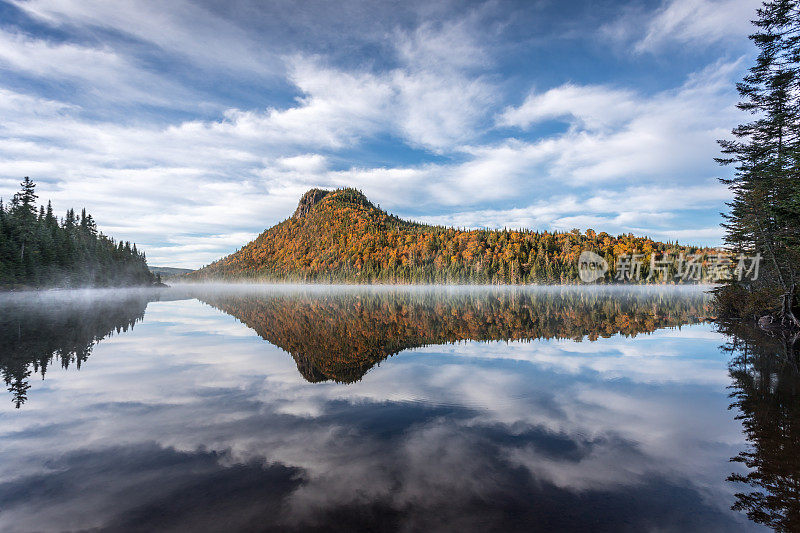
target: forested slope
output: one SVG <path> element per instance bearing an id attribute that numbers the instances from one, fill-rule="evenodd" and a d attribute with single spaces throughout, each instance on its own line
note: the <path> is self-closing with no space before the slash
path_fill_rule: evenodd
<path id="1" fill-rule="evenodd" d="M 607 279 L 613 279 L 616 258 L 625 254 L 640 253 L 647 259 L 651 253 L 691 253 L 699 250 L 630 235 L 613 236 L 595 231 L 559 233 L 522 230 L 466 230 L 421 224 L 401 219 L 376 207 L 359 191 L 350 188 L 331 191 L 313 189 L 303 196 L 294 215 L 264 232 L 238 251 L 188 275 L 188 279 L 247 279 L 365 283 L 569 283 L 578 281 L 578 257 L 583 250 L 592 250 L 605 258 L 610 266 Z M 674 281 L 673 271 L 655 281 Z M 641 277 L 649 275 L 645 258 Z"/>
<path id="2" fill-rule="evenodd" d="M 14 195 L 9 206 L 5 206 L 0 199 L 0 288 L 116 286 L 151 285 L 157 283 L 157 277 L 148 270 L 145 254 L 138 251 L 135 244 L 117 242 L 99 232 L 93 218 L 83 210 L 79 216 L 71 208 L 60 221 L 54 214 L 51 205 L 36 207 L 35 185 L 27 176 L 22 183 L 20 192 Z"/>

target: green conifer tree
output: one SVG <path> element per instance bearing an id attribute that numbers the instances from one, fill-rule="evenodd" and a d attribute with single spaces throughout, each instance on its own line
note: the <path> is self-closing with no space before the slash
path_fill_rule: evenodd
<path id="1" fill-rule="evenodd" d="M 735 195 L 723 226 L 726 230 L 726 244 L 736 253 L 764 256 L 759 278 L 756 282 L 733 283 L 745 288 L 752 294 L 773 292 L 777 300 L 775 306 L 782 322 L 800 327 L 795 311 L 800 259 L 800 95 L 800 6 L 797 0 L 773 0 L 764 2 L 754 23 L 758 30 L 750 37 L 759 49 L 756 63 L 737 87 L 742 101 L 737 107 L 756 116 L 754 120 L 739 126 L 733 130 L 734 139 L 720 141 L 724 157 L 717 159 L 723 165 L 735 165 L 734 177 L 721 180 L 729 186 Z M 727 301 L 718 296 L 718 301 Z"/>

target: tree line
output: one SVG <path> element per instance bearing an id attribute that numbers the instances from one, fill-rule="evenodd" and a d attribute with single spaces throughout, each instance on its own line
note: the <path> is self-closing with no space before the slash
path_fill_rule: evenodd
<path id="1" fill-rule="evenodd" d="M 60 221 L 54 213 L 50 201 L 46 206 L 37 206 L 38 197 L 35 191 L 35 183 L 26 176 L 21 184 L 21 190 L 14 195 L 7 206 L 0 198 L 0 288 L 35 287 L 58 286 L 62 287 L 151 285 L 159 281 L 148 269 L 145 254 L 129 242 L 118 242 L 98 231 L 94 218 L 83 209 L 79 215 L 71 208 Z"/>

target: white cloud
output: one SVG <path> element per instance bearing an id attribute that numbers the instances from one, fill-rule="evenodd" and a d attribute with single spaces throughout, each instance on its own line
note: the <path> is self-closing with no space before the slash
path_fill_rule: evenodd
<path id="1" fill-rule="evenodd" d="M 613 23 L 603 26 L 600 31 L 614 40 L 627 43 L 633 40 L 633 50 L 638 53 L 653 52 L 670 43 L 694 46 L 701 46 L 728 40 L 737 40 L 744 42 L 753 29 L 750 21 L 756 17 L 756 9 L 762 4 L 761 0 L 665 0 L 660 8 L 653 13 L 640 11 L 629 11 Z"/>
<path id="2" fill-rule="evenodd" d="M 297 98 L 281 105 L 223 107 L 218 101 L 200 105 L 174 78 L 147 65 L 140 52 L 155 47 L 203 69 L 230 69 L 231 83 L 272 70 L 275 50 L 254 48 L 250 34 L 194 5 L 122 2 L 113 8 L 102 2 L 31 0 L 15 4 L 38 21 L 81 36 L 76 42 L 56 41 L 0 29 L 0 64 L 11 72 L 48 82 L 74 84 L 85 98 L 76 100 L 64 92 L 63 101 L 37 96 L 36 90 L 0 88 L 0 195 L 11 196 L 22 176 L 30 175 L 40 183 L 41 198 L 52 198 L 58 210 L 85 205 L 105 230 L 118 238 L 140 242 L 154 263 L 195 266 L 232 251 L 247 238 L 291 214 L 299 196 L 310 187 L 356 186 L 385 208 L 401 214 L 465 226 L 533 226 L 541 229 L 591 225 L 607 231 L 640 229 L 668 234 L 716 238 L 710 223 L 681 220 L 681 210 L 716 211 L 723 200 L 718 187 L 706 187 L 718 170 L 711 157 L 718 152 L 714 139 L 725 136 L 738 117 L 732 80 L 739 75 L 740 63 L 716 63 L 690 77 L 682 86 L 650 94 L 617 85 L 567 83 L 528 95 L 520 106 L 505 107 L 504 87 L 492 70 L 498 61 L 487 44 L 487 32 L 474 12 L 446 21 L 429 22 L 386 33 L 381 44 L 393 50 L 394 63 L 335 65 L 327 55 L 292 54 L 280 57 L 280 71 Z M 203 105 L 203 113 L 148 119 L 134 111 L 123 119 L 96 111 L 124 99 L 196 109 Z M 364 164 L 358 155 L 377 140 L 427 152 L 427 157 L 410 156 L 408 163 Z M 537 138 L 535 127 L 549 121 L 564 121 L 568 129 Z M 688 210 L 675 195 L 689 190 L 705 202 Z M 102 46 L 87 44 L 107 30 L 123 33 L 131 39 L 105 39 Z"/>
<path id="3" fill-rule="evenodd" d="M 31 16 L 56 27 L 70 27 L 82 30 L 97 28 L 109 29 L 153 45 L 165 52 L 191 61 L 197 65 L 219 69 L 244 71 L 262 75 L 270 75 L 281 72 L 281 63 L 278 57 L 261 47 L 258 42 L 240 28 L 225 20 L 215 16 L 196 4 L 182 0 L 166 2 L 127 0 L 108 2 L 100 0 L 12 0 L 13 4 Z"/>
<path id="4" fill-rule="evenodd" d="M 0 92 L 0 107 L 11 118 L 1 125 L 3 166 L 0 175 L 8 180 L 2 194 L 9 197 L 21 176 L 32 174 L 41 181 L 42 197 L 52 197 L 59 211 L 71 206 L 88 206 L 107 233 L 143 244 L 153 263 L 197 266 L 233 250 L 241 236 L 251 236 L 290 214 L 300 194 L 313 186 L 357 186 L 376 202 L 399 213 L 422 208 L 435 212 L 443 206 L 479 206 L 447 215 L 425 217 L 426 221 L 469 226 L 558 228 L 587 227 L 613 232 L 632 231 L 691 239 L 691 228 L 700 228 L 695 238 L 717 238 L 707 224 L 676 227 L 675 211 L 714 209 L 727 198 L 724 187 L 697 183 L 697 169 L 708 169 L 707 179 L 713 182 L 715 139 L 726 134 L 719 124 L 733 123 L 733 98 L 727 82 L 737 64 L 721 64 L 697 74 L 678 89 L 646 97 L 628 91 L 572 85 L 529 97 L 520 109 L 506 109 L 504 117 L 518 116 L 521 126 L 549 116 L 564 116 L 572 123 L 568 132 L 536 141 L 507 140 L 493 145 L 468 145 L 450 149 L 464 160 L 457 162 L 381 168 L 359 167 L 333 171 L 322 151 L 344 149 L 387 130 L 401 132 L 408 117 L 392 110 L 403 109 L 402 88 L 391 75 L 346 72 L 317 66 L 317 62 L 296 58 L 292 78 L 305 94 L 292 108 L 260 112 L 232 110 L 218 121 L 188 121 L 165 128 L 91 122 L 80 119 L 78 107 L 7 91 Z M 503 200 L 524 206 L 497 210 L 479 208 L 484 203 Z M 617 99 L 620 112 L 608 115 L 591 111 Z M 625 182 L 630 185 L 600 193 L 598 188 Z M 423 142 L 423 136 L 408 135 L 408 143 Z M 200 250 L 207 235 L 213 246 Z M 385 116 L 399 117 L 387 124 Z"/>
<path id="5" fill-rule="evenodd" d="M 390 116 L 397 120 L 398 134 L 407 139 L 410 144 L 439 151 L 476 137 L 481 120 L 493 106 L 495 98 L 492 86 L 481 78 L 471 79 L 458 75 L 443 76 L 437 73 L 426 72 L 410 74 L 399 69 L 393 76 L 392 83 L 398 95 L 397 105 L 390 110 Z"/>
<path id="6" fill-rule="evenodd" d="M 701 213 L 729 199 L 731 195 L 725 186 L 712 179 L 698 185 L 682 187 L 658 186 L 634 186 L 612 191 L 583 191 L 564 196 L 552 196 L 524 207 L 508 209 L 483 209 L 464 211 L 438 216 L 422 217 L 423 221 L 434 224 L 476 228 L 486 227 L 491 228 L 545 228 L 563 230 L 592 228 L 614 234 L 632 232 L 646 234 L 651 237 L 691 239 L 721 237 L 721 231 L 717 228 L 675 230 L 669 226 L 675 223 L 675 213 L 684 211 Z"/>
<path id="7" fill-rule="evenodd" d="M 42 197 L 52 197 L 58 210 L 73 205 L 88 205 L 104 230 L 124 240 L 135 240 L 146 246 L 151 262 L 195 266 L 213 259 L 214 252 L 201 254 L 190 245 L 216 233 L 216 257 L 233 248 L 228 235 L 252 234 L 255 220 L 258 228 L 285 217 L 306 187 L 331 184 L 325 157 L 315 150 L 343 149 L 384 131 L 407 136 L 413 143 L 443 145 L 450 142 L 449 134 L 461 136 L 470 129 L 456 115 L 469 109 L 461 98 L 446 96 L 446 82 L 424 74 L 421 79 L 395 71 L 386 75 L 344 72 L 319 66 L 313 61 L 294 57 L 291 78 L 304 95 L 292 107 L 261 112 L 231 109 L 218 121 L 193 120 L 166 127 L 91 122 L 80 118 L 81 108 L 5 90 L 0 93 L 0 106 L 12 118 L 0 125 L 0 134 L 7 140 L 0 148 L 4 162 L 0 174 L 10 182 L 3 195 L 11 195 L 20 176 L 32 174 L 41 183 Z M 451 105 L 437 115 L 430 94 Z M 183 241 L 182 253 L 173 244 L 186 232 L 194 234 L 193 241 Z M 416 110 L 417 103 L 431 106 L 430 112 Z M 385 121 L 386 115 L 399 117 L 395 123 Z"/>
<path id="8" fill-rule="evenodd" d="M 403 63 L 416 69 L 433 70 L 450 69 L 459 70 L 485 66 L 491 62 L 486 49 L 478 41 L 478 34 L 483 36 L 484 32 L 479 31 L 476 12 L 464 18 L 446 22 L 439 27 L 430 22 L 424 23 L 411 32 L 397 32 L 394 38 L 396 50 Z"/>
<path id="9" fill-rule="evenodd" d="M 519 108 L 507 108 L 497 120 L 501 124 L 527 127 L 550 118 L 565 117 L 571 126 L 568 132 L 532 143 L 520 144 L 518 160 L 529 167 L 546 162 L 548 167 L 542 174 L 572 185 L 631 179 L 646 180 L 657 178 L 680 181 L 691 175 L 695 180 L 699 168 L 711 173 L 715 167 L 711 157 L 718 151 L 716 139 L 724 137 L 737 119 L 736 96 L 731 79 L 740 69 L 738 62 L 715 64 L 693 75 L 680 88 L 646 96 L 611 88 L 567 84 L 538 95 L 533 92 Z"/>
<path id="10" fill-rule="evenodd" d="M 188 108 L 189 91 L 176 84 L 137 66 L 108 47 L 93 48 L 71 43 L 54 43 L 17 33 L 0 30 L 0 67 L 29 76 L 50 81 L 65 81 L 77 84 L 94 102 L 98 99 L 119 103 L 141 102 L 178 108 Z"/>
<path id="11" fill-rule="evenodd" d="M 327 162 L 324 156 L 317 154 L 305 154 L 297 156 L 287 157 L 278 159 L 279 164 L 288 169 L 308 173 L 317 173 L 324 170 L 327 166 Z"/>
<path id="12" fill-rule="evenodd" d="M 715 42 L 729 37 L 744 38 L 754 29 L 750 22 L 756 16 L 756 8 L 761 6 L 761 0 L 674 0 L 664 5 L 649 24 L 646 35 L 635 47 L 640 51 L 648 51 L 670 40 L 682 43 L 705 42 Z"/>
<path id="13" fill-rule="evenodd" d="M 630 90 L 622 90 L 601 86 L 580 86 L 569 83 L 562 86 L 551 89 L 541 94 L 531 93 L 519 107 L 508 107 L 498 119 L 498 124 L 503 126 L 528 128 L 533 124 L 552 119 L 570 117 L 587 129 L 599 129 L 630 120 L 639 110 L 635 101 L 636 97 Z"/>
<path id="14" fill-rule="evenodd" d="M 532 197 L 546 197 L 541 203 L 563 211 L 568 208 L 559 198 L 580 193 L 585 201 L 604 202 L 608 212 L 615 212 L 613 227 L 630 227 L 624 218 L 643 220 L 647 211 L 659 216 L 689 204 L 715 209 L 728 197 L 725 188 L 713 181 L 718 169 L 712 158 L 719 151 L 715 140 L 725 136 L 738 117 L 735 92 L 731 80 L 739 70 L 739 62 L 715 64 L 693 75 L 681 87 L 648 96 L 614 88 L 568 84 L 540 94 L 532 93 L 521 106 L 504 110 L 497 122 L 527 128 L 549 118 L 562 118 L 571 124 L 567 132 L 529 141 L 507 139 L 495 144 L 457 147 L 465 161 L 456 163 L 420 165 L 406 168 L 352 169 L 335 173 L 335 184 L 356 184 L 385 204 L 399 207 L 419 205 L 420 199 L 427 205 L 468 206 L 498 200 L 513 200 L 518 205 Z M 487 211 L 478 209 L 457 215 L 429 216 L 425 220 L 469 226 L 537 226 L 555 221 L 558 217 L 541 218 L 521 215 L 515 209 L 495 210 L 489 220 L 479 214 Z M 597 194 L 597 187 L 612 187 L 611 192 Z M 668 197 L 654 191 L 669 192 Z"/>

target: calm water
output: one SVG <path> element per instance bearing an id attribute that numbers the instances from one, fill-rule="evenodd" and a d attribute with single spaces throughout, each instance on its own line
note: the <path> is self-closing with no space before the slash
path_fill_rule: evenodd
<path id="1" fill-rule="evenodd" d="M 796 433 L 784 437 L 798 414 L 794 376 L 781 363 L 752 361 L 754 350 L 725 344 L 730 340 L 704 321 L 706 298 L 699 289 L 643 289 L 614 291 L 586 287 L 523 289 L 260 288 L 241 287 L 108 292 L 104 291 L 0 296 L 0 365 L 8 390 L 0 401 L 0 527 L 2 531 L 138 530 L 143 531 L 285 531 L 289 530 L 468 531 L 562 530 L 587 531 L 764 531 L 744 512 L 757 508 L 789 521 L 797 517 L 796 492 Z M 735 512 L 736 493 L 779 491 L 783 482 L 793 489 L 764 503 Z M 770 470 L 774 476 L 736 482 L 728 477 Z"/>

